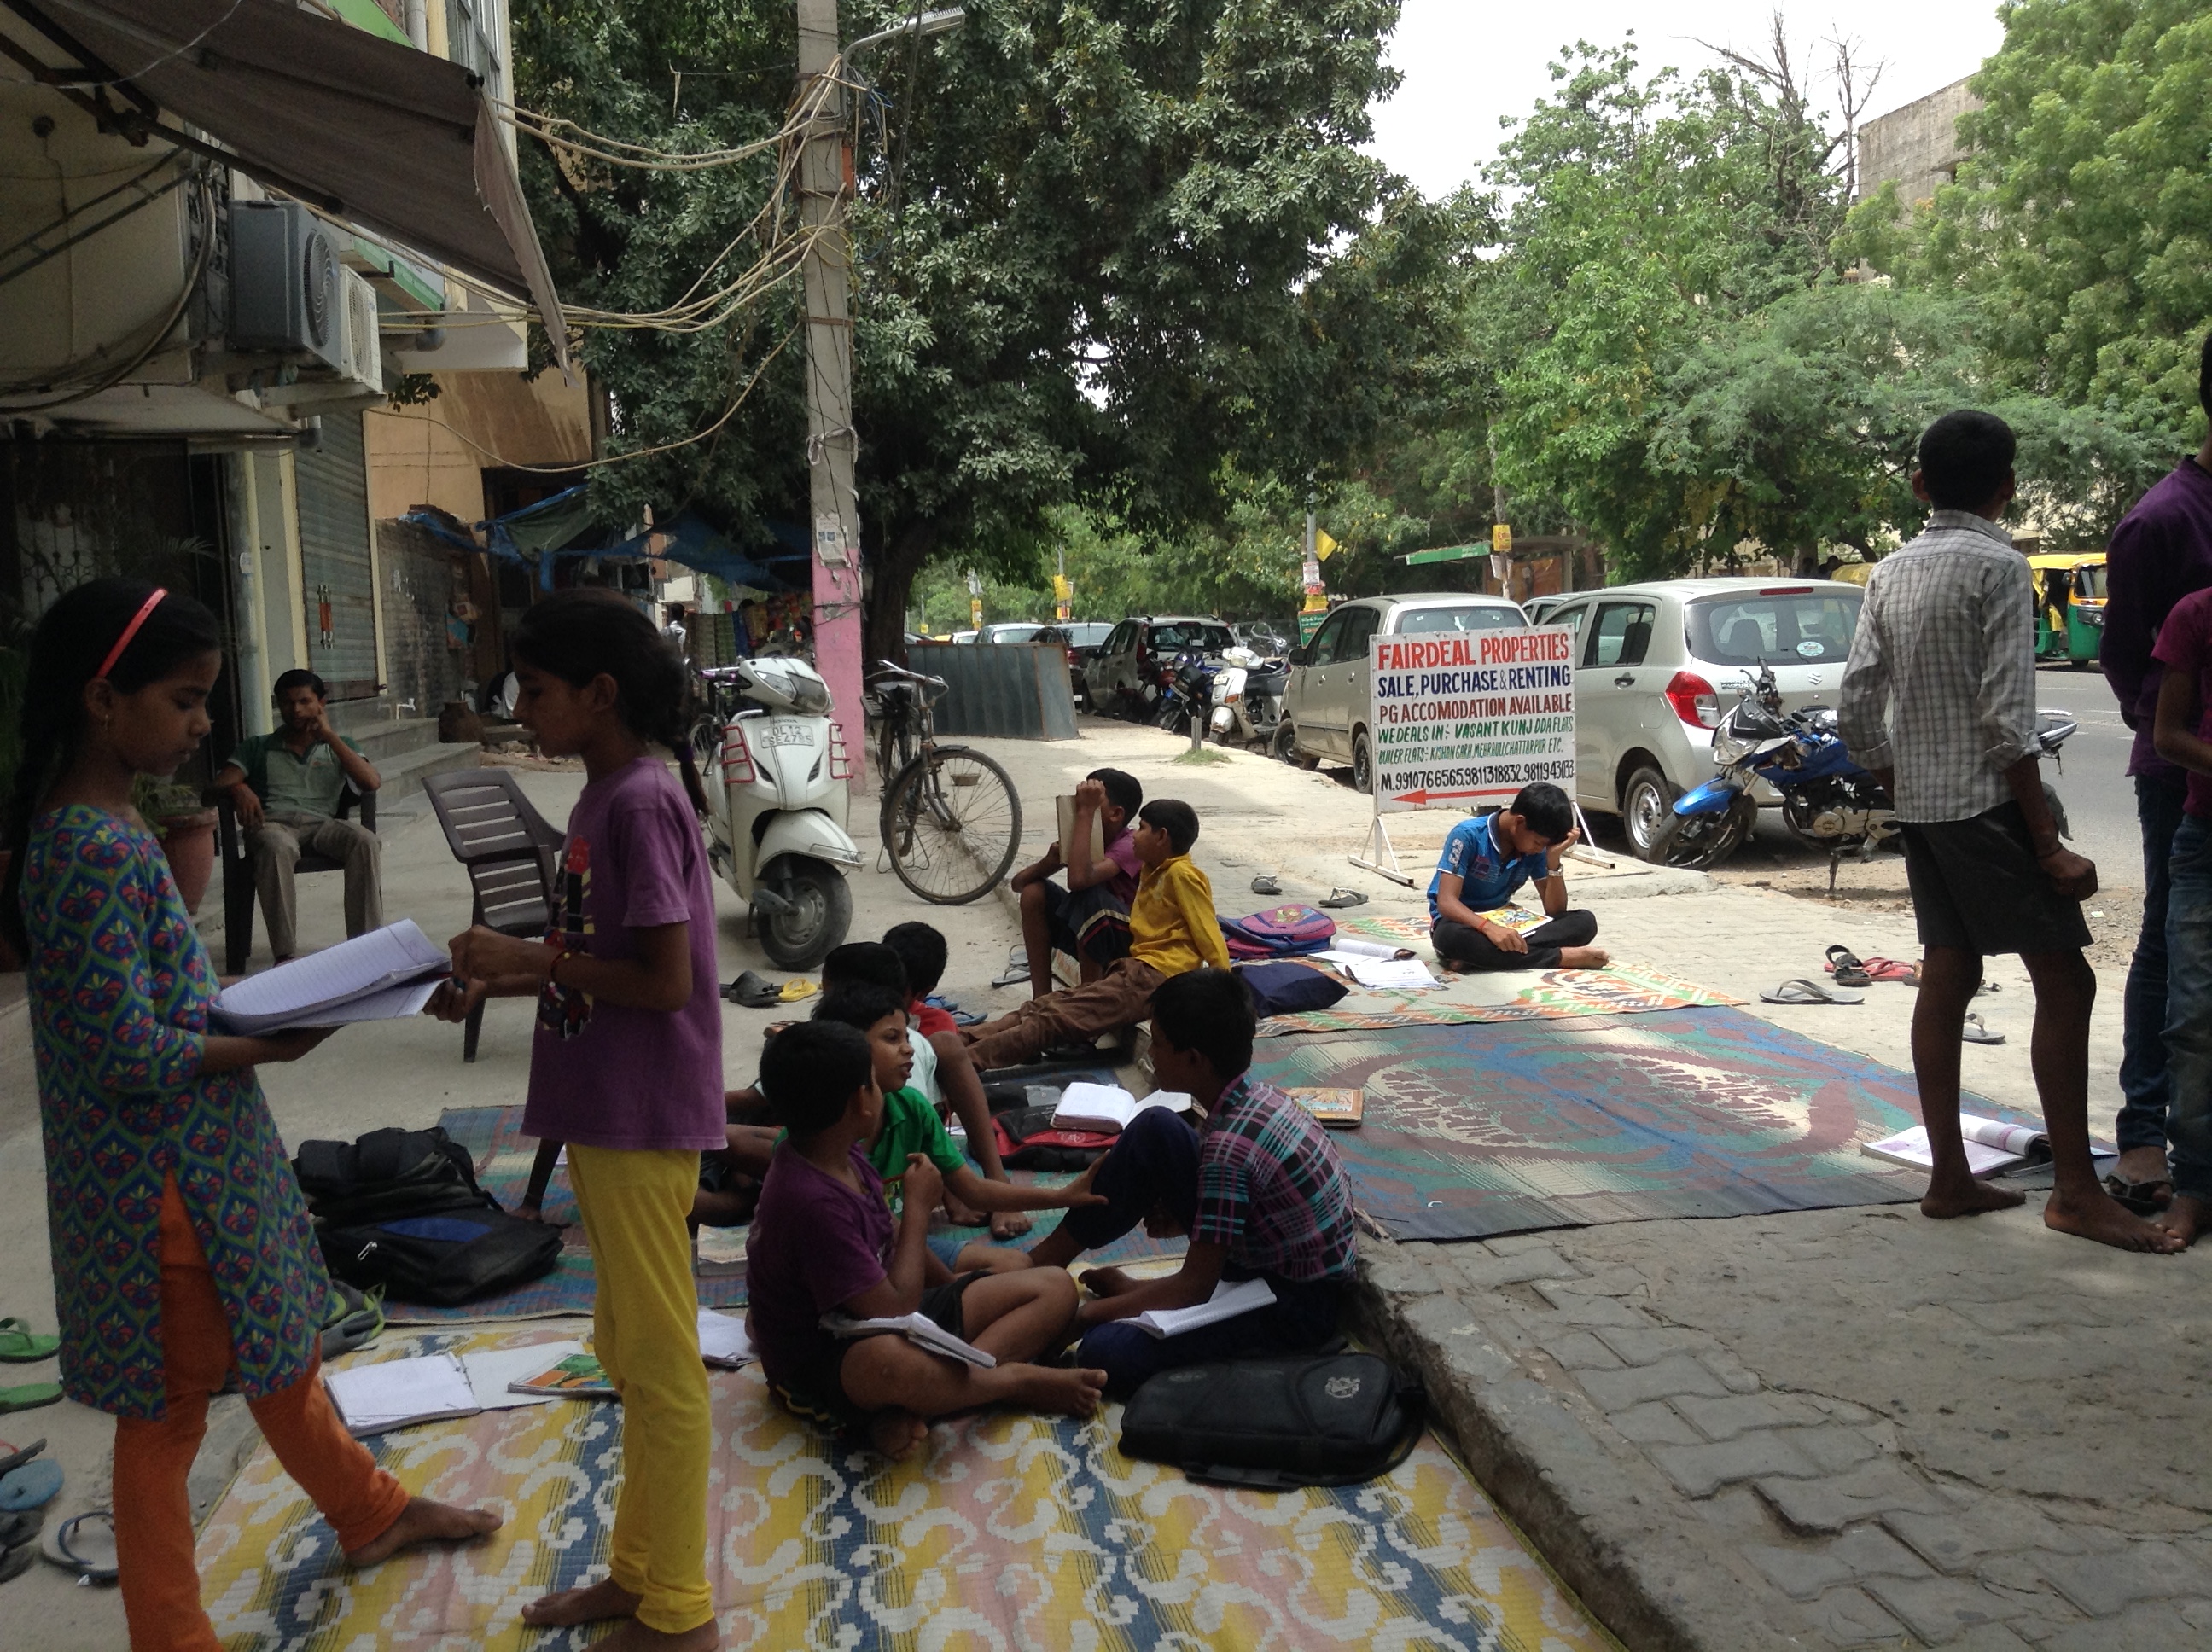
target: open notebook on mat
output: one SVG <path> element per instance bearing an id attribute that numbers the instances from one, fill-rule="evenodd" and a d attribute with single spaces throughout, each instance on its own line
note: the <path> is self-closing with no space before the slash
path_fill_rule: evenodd
<path id="1" fill-rule="evenodd" d="M 1121 1086 L 1090 1082 L 1076 1082 L 1066 1085 L 1052 1116 L 1054 1129 L 1114 1133 L 1126 1128 L 1139 1113 L 1157 1108 L 1186 1112 L 1193 1104 L 1193 1097 L 1186 1092 L 1156 1091 L 1141 1100 Z"/>
<path id="2" fill-rule="evenodd" d="M 212 1019 L 222 1030 L 241 1035 L 260 1035 L 296 1029 L 408 1017 L 420 1012 L 452 967 L 447 951 L 433 944 L 412 920 L 404 920 L 238 981 L 221 991 L 210 1007 Z"/>

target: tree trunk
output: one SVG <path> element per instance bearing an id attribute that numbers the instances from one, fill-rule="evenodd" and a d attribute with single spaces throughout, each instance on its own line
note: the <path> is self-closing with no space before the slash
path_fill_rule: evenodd
<path id="1" fill-rule="evenodd" d="M 885 544 L 871 562 L 871 579 L 864 619 L 865 661 L 870 665 L 883 659 L 905 664 L 904 618 L 914 581 L 938 544 L 938 528 L 933 521 L 925 521 L 906 525 Z"/>

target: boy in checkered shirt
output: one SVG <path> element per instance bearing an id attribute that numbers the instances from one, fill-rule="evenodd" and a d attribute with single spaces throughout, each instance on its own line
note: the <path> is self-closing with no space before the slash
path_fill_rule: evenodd
<path id="1" fill-rule="evenodd" d="M 1116 1268 L 1093 1269 L 1081 1277 L 1091 1294 L 1079 1309 L 1080 1363 L 1108 1372 L 1107 1394 L 1123 1398 L 1159 1370 L 1239 1356 L 1308 1351 L 1331 1340 L 1354 1263 L 1352 1206 L 1341 1163 L 1325 1131 L 1304 1108 L 1249 1073 L 1256 1023 L 1243 984 L 1229 970 L 1199 969 L 1164 981 L 1152 1001 L 1152 1064 L 1161 1088 L 1192 1093 L 1201 1124 L 1164 1108 L 1141 1112 L 1090 1174 L 1091 1189 L 1108 1202 L 1075 1210 L 1029 1254 L 1034 1265 L 1064 1268 L 1083 1252 L 1110 1243 L 1142 1222 L 1155 1238 L 1188 1235 L 1188 1251 L 1177 1274 L 1139 1282 Z M 1271 1305 L 1176 1336 L 1157 1339 L 1128 1322 L 1135 1315 L 1208 1302 L 1219 1283 L 1262 1278 L 1275 1295 Z"/>

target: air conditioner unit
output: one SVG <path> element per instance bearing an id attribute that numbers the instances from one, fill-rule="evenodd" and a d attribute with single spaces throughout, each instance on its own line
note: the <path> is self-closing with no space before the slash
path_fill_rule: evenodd
<path id="1" fill-rule="evenodd" d="M 231 207 L 230 313 L 227 344 L 233 352 L 273 351 L 341 371 L 345 367 L 347 322 L 336 244 L 332 234 L 303 206 L 290 201 L 235 201 Z"/>
<path id="2" fill-rule="evenodd" d="M 374 288 L 366 278 L 350 269 L 340 270 L 344 321 L 343 335 L 346 357 L 338 375 L 349 386 L 380 396 L 386 392 L 379 328 L 379 307 Z"/>

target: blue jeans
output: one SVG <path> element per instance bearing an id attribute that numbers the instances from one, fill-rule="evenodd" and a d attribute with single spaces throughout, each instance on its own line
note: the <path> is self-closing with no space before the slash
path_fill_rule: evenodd
<path id="1" fill-rule="evenodd" d="M 2172 1095 L 2165 1031 L 2168 1016 L 2168 958 L 2167 930 L 2171 862 L 2175 835 L 2182 823 L 2186 783 L 2185 779 L 2139 774 L 2134 778 L 2142 846 L 2145 878 L 2143 918 L 2124 994 L 2123 1058 L 2118 1077 L 2124 1100 L 2116 1120 L 2115 1134 L 2121 1151 L 2166 1145 L 2166 1121 Z"/>
<path id="2" fill-rule="evenodd" d="M 2192 816 L 2185 818 L 2174 838 L 2167 920 L 2168 982 L 2166 1037 L 2172 1092 L 2165 1133 L 2172 1149 L 2175 1193 L 2212 1202 L 2212 823 Z"/>

